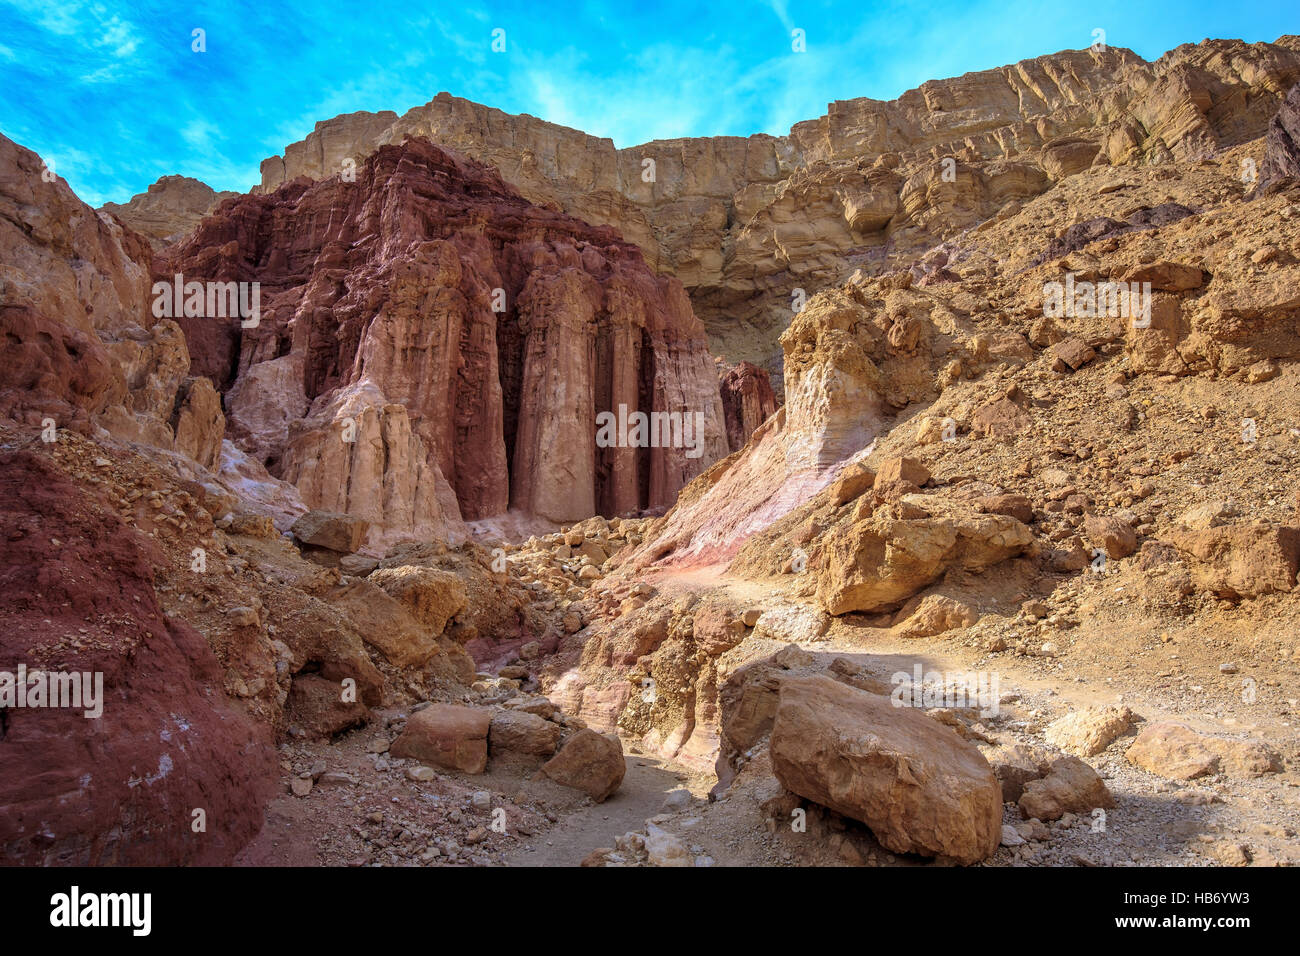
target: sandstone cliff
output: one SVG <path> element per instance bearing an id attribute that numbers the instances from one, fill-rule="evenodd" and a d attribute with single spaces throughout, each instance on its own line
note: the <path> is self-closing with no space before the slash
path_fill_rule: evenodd
<path id="1" fill-rule="evenodd" d="M 231 430 L 276 473 L 298 487 L 308 505 L 361 516 L 393 534 L 464 534 L 461 523 L 514 510 L 558 520 L 667 507 L 684 484 L 727 451 L 720 397 L 702 329 L 679 282 L 652 274 L 635 248 L 612 232 L 525 201 L 491 170 L 423 141 L 412 140 L 376 151 L 350 176 L 313 183 L 304 178 L 227 204 L 159 260 L 160 277 L 260 283 L 264 311 L 256 327 L 241 329 L 239 319 L 182 318 L 197 367 L 226 390 Z M 599 415 L 621 411 L 686 416 L 674 448 L 599 443 Z"/>
<path id="2" fill-rule="evenodd" d="M 100 211 L 112 214 L 132 229 L 147 238 L 156 249 L 182 238 L 194 229 L 201 219 L 213 212 L 224 199 L 239 195 L 232 191 L 217 192 L 200 180 L 177 175 L 162 176 L 145 191 L 134 196 L 125 204 L 107 203 L 100 207 Z"/>

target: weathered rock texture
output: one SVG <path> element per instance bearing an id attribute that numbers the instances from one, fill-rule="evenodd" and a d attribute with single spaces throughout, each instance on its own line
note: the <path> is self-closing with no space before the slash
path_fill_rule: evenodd
<path id="1" fill-rule="evenodd" d="M 788 135 L 660 140 L 628 148 L 525 115 L 514 116 L 443 93 L 399 117 L 392 112 L 347 114 L 318 123 L 312 135 L 262 163 L 263 192 L 302 175 L 325 179 L 359 163 L 381 145 L 422 135 L 496 167 L 505 179 L 536 203 L 551 203 L 588 222 L 613 225 L 643 250 L 650 267 L 683 281 L 709 331 L 714 351 L 733 361 L 748 359 L 776 371 L 775 344 L 798 299 L 837 283 L 858 267 L 872 273 L 890 269 L 916 252 L 957 235 L 1013 202 L 1027 202 L 1061 180 L 1093 166 L 1146 164 L 1193 160 L 1262 136 L 1285 93 L 1300 77 L 1300 39 L 1286 35 L 1273 44 L 1218 39 L 1179 47 L 1150 64 L 1126 49 L 1064 51 L 996 69 L 931 81 L 889 102 L 861 98 L 831 103 L 825 116 L 796 124 Z M 645 159 L 655 160 L 653 182 L 644 181 Z"/>
<path id="2" fill-rule="evenodd" d="M 101 713 L 86 717 L 86 707 L 5 707 L 0 715 L 0 858 L 6 864 L 51 865 L 226 864 L 259 828 L 274 769 L 269 731 L 240 713 L 223 695 L 208 692 L 222 681 L 218 660 L 191 624 L 165 614 L 153 589 L 159 546 L 121 520 L 98 495 L 85 494 L 45 458 L 27 450 L 0 455 L 0 532 L 6 543 L 0 554 L 0 670 L 7 675 L 42 672 L 102 678 Z M 206 813 L 206 833 L 191 830 L 195 807 Z"/>
<path id="3" fill-rule="evenodd" d="M 133 230 L 148 238 L 154 248 L 160 248 L 189 234 L 204 217 L 212 213 L 223 200 L 239 194 L 232 191 L 217 192 L 200 180 L 178 175 L 164 176 L 148 187 L 148 191 L 135 195 L 125 204 L 105 203 L 99 210 L 114 215 Z"/>
<path id="4" fill-rule="evenodd" d="M 1292 88 L 1269 125 L 1265 146 L 1264 162 L 1259 170 L 1261 188 L 1293 184 L 1300 181 L 1300 83 Z"/>
<path id="5" fill-rule="evenodd" d="M 825 676 L 785 679 L 781 683 L 771 739 L 772 768 L 777 778 L 790 791 L 867 824 L 885 848 L 898 852 L 949 857 L 965 864 L 992 856 L 999 843 L 1002 812 L 1001 789 L 991 768 L 978 749 L 947 728 L 914 709 L 893 706 L 888 698 L 863 692 Z"/>
<path id="6" fill-rule="evenodd" d="M 361 516 L 389 535 L 458 534 L 462 522 L 501 514 L 509 508 L 559 521 L 668 506 L 684 483 L 727 451 L 721 402 L 703 331 L 679 282 L 654 276 L 635 249 L 612 232 L 526 202 L 494 172 L 421 140 L 379 149 L 357 169 L 354 183 L 338 177 L 313 184 L 302 178 L 273 192 L 233 200 L 161 258 L 159 276 L 261 283 L 262 315 L 256 328 L 242 328 L 235 319 L 182 318 L 198 368 L 226 388 L 232 434 L 265 460 L 271 472 L 296 485 L 308 506 Z M 680 413 L 703 426 L 693 448 L 682 438 L 678 447 L 598 447 L 596 415 L 631 411 Z"/>
<path id="7" fill-rule="evenodd" d="M 150 286 L 151 250 L 143 238 L 78 200 L 64 180 L 51 175 L 38 155 L 0 136 L 0 328 L 0 415 L 35 424 L 52 419 L 56 426 L 89 433 L 101 428 L 118 437 L 186 454 L 207 467 L 219 458 L 225 422 L 219 402 L 208 386 L 189 378 L 190 360 L 184 336 L 175 322 L 152 316 Z"/>
<path id="8" fill-rule="evenodd" d="M 775 412 L 777 407 L 774 393 L 767 372 L 748 362 L 743 362 L 725 372 L 720 387 L 729 449 L 734 452 L 744 446 L 753 432 Z"/>

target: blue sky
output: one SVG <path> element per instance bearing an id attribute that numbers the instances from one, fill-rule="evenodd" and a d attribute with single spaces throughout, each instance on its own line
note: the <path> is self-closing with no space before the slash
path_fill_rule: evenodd
<path id="1" fill-rule="evenodd" d="M 1153 59 L 1174 46 L 1214 36 L 1266 41 L 1300 30 L 1296 4 L 1291 2 L 1167 3 L 1094 1 L 1087 4 L 938 1 L 921 4 L 854 2 L 661 3 L 633 0 L 579 3 L 406 4 L 379 0 L 160 3 L 153 0 L 0 0 L 0 132 L 43 155 L 87 202 L 124 201 L 163 174 L 192 175 L 219 189 L 245 190 L 259 181 L 259 162 L 311 131 L 315 121 L 353 110 L 407 110 L 443 90 L 514 113 L 524 112 L 612 139 L 620 147 L 672 136 L 787 132 L 792 123 L 824 114 L 828 101 L 864 96 L 888 100 L 928 79 L 951 76 L 1092 43 L 1092 30 L 1104 28 L 1107 42 Z M 206 32 L 206 52 L 192 52 L 192 29 Z M 791 30 L 804 30 L 807 52 L 792 51 Z M 490 49 L 496 29 L 505 30 L 505 53 Z"/>

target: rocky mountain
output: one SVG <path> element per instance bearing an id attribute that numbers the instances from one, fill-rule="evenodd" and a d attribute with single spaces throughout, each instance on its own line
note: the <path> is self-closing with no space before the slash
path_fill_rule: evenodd
<path id="1" fill-rule="evenodd" d="M 1294 865 L 1298 591 L 1300 315 L 1300 42 L 1205 41 L 1148 63 L 1123 50 L 1069 52 L 924 86 L 891 103 L 849 100 L 783 137 L 675 141 L 618 151 L 607 141 L 442 96 L 410 113 L 341 116 L 263 166 L 263 186 L 223 200 L 175 180 L 115 210 L 91 210 L 29 150 L 0 139 L 0 618 L 0 859 L 20 864 L 637 865 Z M 74 673 L 103 681 L 95 702 L 52 708 L 16 694 Z M 779 344 L 779 387 L 762 367 Z"/>
<path id="2" fill-rule="evenodd" d="M 961 234 L 1012 203 L 1032 200 L 1063 179 L 1086 168 L 1191 161 L 1260 137 L 1300 72 L 1300 38 L 1285 35 L 1272 44 L 1217 40 L 1179 47 L 1151 63 L 1122 48 L 1062 52 L 956 78 L 933 80 L 889 102 L 861 98 L 831 103 L 825 115 L 796 124 L 786 136 L 680 138 L 615 149 L 613 142 L 524 115 L 515 116 L 443 93 L 400 116 L 392 112 L 347 114 L 317 123 L 313 134 L 262 163 L 262 191 L 302 175 L 321 180 L 355 166 L 380 145 L 419 135 L 488 163 L 532 202 L 554 205 L 587 222 L 612 225 L 642 250 L 651 268 L 681 280 L 707 329 L 713 351 L 732 362 L 747 360 L 769 369 L 779 383 L 778 338 L 804 300 L 860 270 L 876 275 L 905 264 L 917 253 Z"/>
<path id="3" fill-rule="evenodd" d="M 184 275 L 185 281 L 259 283 L 263 306 L 255 328 L 238 318 L 180 318 L 199 370 L 223 390 L 232 433 L 275 474 L 297 487 L 307 506 L 356 515 L 397 535 L 464 536 L 463 523 L 516 511 L 558 521 L 668 507 L 683 484 L 727 451 L 717 379 L 700 325 L 679 282 L 652 274 L 636 249 L 609 231 L 524 201 L 492 171 L 418 139 L 373 152 L 350 183 L 338 177 L 313 184 L 303 180 L 225 204 L 187 239 L 160 255 L 156 276 Z M 677 414 L 698 430 L 675 447 L 598 446 L 598 414 Z"/>
<path id="4" fill-rule="evenodd" d="M 150 186 L 146 192 L 135 195 L 126 204 L 106 203 L 99 209 L 115 216 L 136 232 L 146 237 L 156 249 L 183 238 L 191 232 L 204 217 L 212 213 L 223 200 L 239 195 L 232 191 L 217 192 L 199 180 L 184 176 L 170 175 L 162 177 Z"/>

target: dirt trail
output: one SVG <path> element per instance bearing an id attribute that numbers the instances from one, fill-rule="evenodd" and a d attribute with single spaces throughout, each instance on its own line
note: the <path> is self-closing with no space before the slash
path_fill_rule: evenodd
<path id="1" fill-rule="evenodd" d="M 613 846 L 616 838 L 628 832 L 643 829 L 647 819 L 660 813 L 669 792 L 684 787 L 689 776 L 684 772 L 672 769 L 670 764 L 651 756 L 630 754 L 626 758 L 627 772 L 617 793 L 603 803 L 590 805 L 568 815 L 556 826 L 527 844 L 514 849 L 505 855 L 505 865 L 530 867 L 553 866 L 577 866 L 594 849 Z"/>

